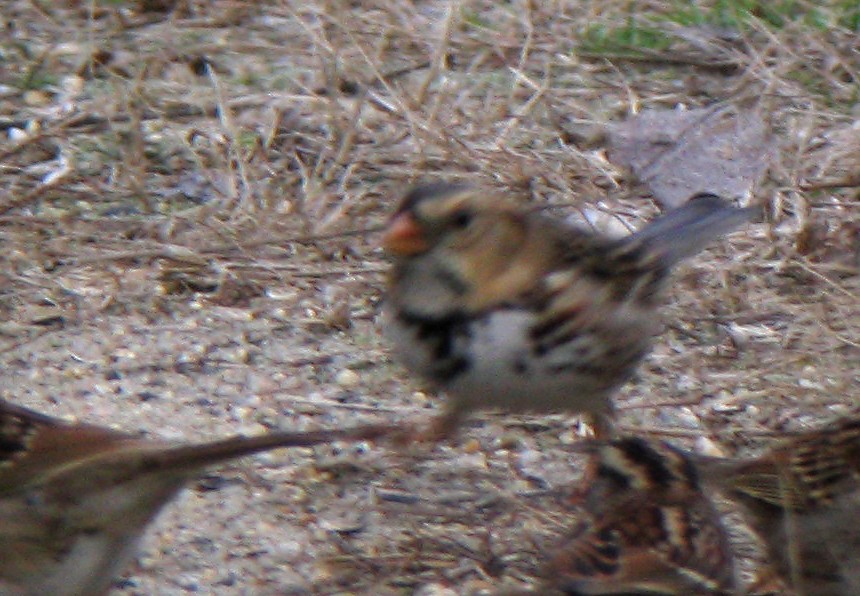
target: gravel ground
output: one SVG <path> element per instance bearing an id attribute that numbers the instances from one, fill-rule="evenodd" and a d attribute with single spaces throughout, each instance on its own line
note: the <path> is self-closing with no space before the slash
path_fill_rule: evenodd
<path id="1" fill-rule="evenodd" d="M 584 206 L 615 214 L 635 228 L 657 212 L 651 201 L 600 151 L 575 144 L 583 129 L 642 109 L 758 97 L 774 131 L 778 157 L 754 199 L 767 205 L 768 218 L 706 251 L 679 271 L 663 313 L 668 327 L 639 376 L 617 396 L 623 426 L 714 454 L 754 454 L 781 434 L 858 413 L 860 336 L 860 198 L 847 177 L 860 171 L 855 94 L 860 61 L 852 32 L 752 25 L 730 52 L 738 67 L 728 72 L 688 65 L 579 55 L 573 49 L 588 27 L 628 23 L 629 3 L 529 2 L 409 3 L 181 2 L 173 13 L 155 12 L 155 4 L 41 3 L 15 0 L 2 9 L 8 27 L 0 49 L 11 60 L 0 66 L 4 203 L 0 212 L 3 290 L 0 294 L 0 397 L 48 413 L 172 440 L 192 441 L 269 429 L 326 428 L 368 422 L 427 422 L 443 402 L 390 361 L 376 322 L 387 267 L 374 234 L 406 185 L 417 179 L 471 179 L 556 207 L 560 217 L 576 216 Z M 541 560 L 576 517 L 564 498 L 583 468 L 575 447 L 582 431 L 576 418 L 476 415 L 451 444 L 404 449 L 368 444 L 277 451 L 213 471 L 168 506 L 145 537 L 137 564 L 116 584 L 115 594 L 479 594 L 533 583 Z M 664 2 L 635 3 L 643 15 L 665 12 Z M 48 81 L 24 91 L 22 77 Z"/>

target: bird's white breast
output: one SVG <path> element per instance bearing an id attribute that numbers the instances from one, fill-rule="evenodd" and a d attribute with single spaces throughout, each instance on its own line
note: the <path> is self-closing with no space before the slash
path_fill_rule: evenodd
<path id="1" fill-rule="evenodd" d="M 535 352 L 530 333 L 535 321 L 534 314 L 519 309 L 506 309 L 478 318 L 470 324 L 468 332 L 453 335 L 452 352 L 463 357 L 469 364 L 462 372 L 443 383 L 441 388 L 461 403 L 474 407 L 500 408 L 511 411 L 590 411 L 602 407 L 592 398 L 598 389 L 594 379 L 569 368 L 564 370 L 570 363 L 587 356 L 594 343 L 589 335 L 578 337 L 539 356 Z M 431 380 L 434 357 L 431 344 L 422 340 L 416 327 L 391 316 L 385 323 L 386 334 L 395 347 L 394 357 L 410 370 Z"/>

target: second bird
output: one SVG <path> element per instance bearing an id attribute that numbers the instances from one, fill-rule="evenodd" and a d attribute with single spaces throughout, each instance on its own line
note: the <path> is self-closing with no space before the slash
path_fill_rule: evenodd
<path id="1" fill-rule="evenodd" d="M 385 332 L 395 344 L 395 356 L 410 370 L 449 394 L 446 414 L 435 423 L 432 435 L 441 438 L 450 435 L 466 412 L 492 407 L 511 412 L 585 412 L 597 419 L 599 431 L 606 432 L 611 415 L 611 393 L 631 377 L 661 327 L 655 312 L 672 266 L 751 218 L 754 208 L 735 208 L 713 194 L 700 194 L 626 238 L 614 239 L 565 224 L 536 211 L 522 209 L 501 195 L 477 188 L 437 183 L 410 190 L 390 220 L 382 244 L 395 259 L 386 300 Z"/>

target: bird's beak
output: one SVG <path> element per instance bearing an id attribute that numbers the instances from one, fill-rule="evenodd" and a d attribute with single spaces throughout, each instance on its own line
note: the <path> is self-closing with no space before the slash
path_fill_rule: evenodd
<path id="1" fill-rule="evenodd" d="M 428 247 L 425 237 L 411 213 L 403 212 L 394 216 L 390 221 L 383 235 L 381 243 L 384 249 L 389 253 L 400 256 L 407 256 L 416 254 L 426 251 Z"/>

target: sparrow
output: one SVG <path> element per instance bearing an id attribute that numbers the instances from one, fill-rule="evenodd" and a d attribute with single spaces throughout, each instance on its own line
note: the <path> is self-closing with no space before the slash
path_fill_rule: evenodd
<path id="1" fill-rule="evenodd" d="M 667 443 L 626 436 L 613 441 L 592 444 L 592 473 L 581 495 L 583 514 L 581 521 L 570 535 L 552 550 L 556 553 L 543 573 L 552 588 L 570 594 L 610 594 L 651 593 L 681 595 L 715 595 L 740 593 L 733 553 L 718 512 L 702 490 L 697 470 L 687 455 Z"/>
<path id="2" fill-rule="evenodd" d="M 744 459 L 698 457 L 697 465 L 710 488 L 718 490 L 740 506 L 750 525 L 765 544 L 772 563 L 783 580 L 800 595 L 852 596 L 860 593 L 860 444 L 860 419 L 844 419 L 828 427 L 799 434 L 783 441 L 759 457 Z"/>
<path id="3" fill-rule="evenodd" d="M 565 224 L 535 210 L 525 210 L 499 194 L 467 186 L 436 184 L 418 187 L 408 192 L 390 219 L 381 242 L 393 259 L 383 311 L 382 328 L 394 347 L 394 355 L 406 368 L 448 394 L 446 413 L 434 424 L 440 439 L 452 433 L 465 413 L 485 407 L 512 412 L 554 413 L 569 412 L 590 414 L 605 429 L 612 417 L 611 393 L 631 377 L 661 327 L 655 312 L 672 266 L 751 218 L 755 208 L 735 208 L 713 194 L 700 194 L 625 238 L 616 239 Z"/>
<path id="4" fill-rule="evenodd" d="M 134 557 L 136 543 L 151 520 L 188 482 L 209 466 L 263 451 L 284 447 L 310 446 L 337 440 L 370 440 L 385 434 L 384 426 L 305 432 L 276 432 L 248 437 L 239 436 L 197 444 L 175 444 L 147 439 L 97 426 L 68 423 L 0 400 L 0 592 L 25 596 L 92 596 L 107 593 L 113 580 Z"/>

